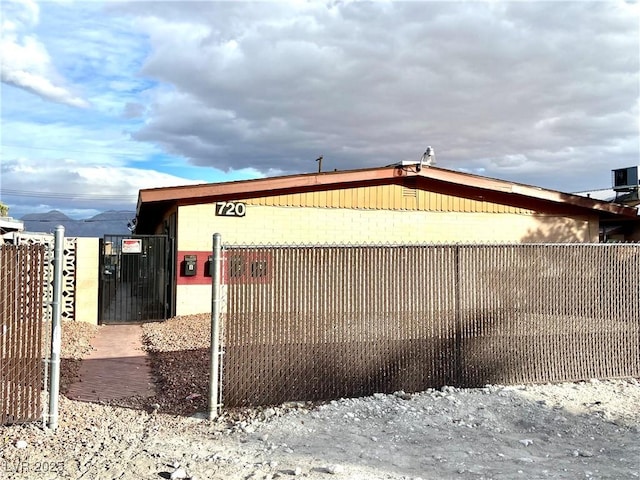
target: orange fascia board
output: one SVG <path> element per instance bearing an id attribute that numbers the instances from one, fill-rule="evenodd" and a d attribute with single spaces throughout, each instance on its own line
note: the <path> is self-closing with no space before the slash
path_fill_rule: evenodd
<path id="1" fill-rule="evenodd" d="M 138 209 L 142 203 L 174 201 L 179 202 L 187 200 L 191 203 L 195 200 L 202 199 L 209 199 L 230 196 L 241 198 L 248 195 L 254 197 L 264 193 L 272 194 L 283 191 L 313 189 L 324 189 L 321 187 L 346 188 L 355 184 L 364 184 L 372 182 L 380 182 L 397 177 L 407 176 L 402 172 L 398 173 L 394 167 L 346 171 L 296 175 L 220 183 L 192 185 L 139 190 Z"/>
<path id="2" fill-rule="evenodd" d="M 403 178 L 415 177 L 450 185 L 464 187 L 478 192 L 478 197 L 482 196 L 482 191 L 505 195 L 510 195 L 562 205 L 572 206 L 609 214 L 638 218 L 638 212 L 635 208 L 541 188 L 424 165 L 419 169 L 414 165 L 409 166 L 393 166 L 380 168 L 296 175 L 220 183 L 181 186 L 139 190 L 138 214 L 142 205 L 163 202 L 182 204 L 189 204 L 211 202 L 217 199 L 245 198 L 305 191 L 337 189 L 385 183 L 402 183 Z"/>
<path id="3" fill-rule="evenodd" d="M 417 174 L 422 177 L 449 183 L 500 193 L 512 194 L 533 199 L 579 207 L 592 210 L 631 217 L 638 217 L 638 212 L 636 208 L 623 205 L 596 200 L 589 198 L 527 185 L 505 181 L 437 168 L 430 167 L 421 169 Z"/>

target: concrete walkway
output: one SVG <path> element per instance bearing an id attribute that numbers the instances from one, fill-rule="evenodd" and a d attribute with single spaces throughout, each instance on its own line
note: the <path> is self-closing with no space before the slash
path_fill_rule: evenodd
<path id="1" fill-rule="evenodd" d="M 148 397 L 154 394 L 151 372 L 146 353 L 142 348 L 142 329 L 140 325 L 106 325 L 99 330 L 98 335 L 90 342 L 94 349 L 82 360 L 79 372 L 80 380 L 70 386 L 67 397 L 76 400 L 92 402 L 109 401 L 134 396 Z"/>

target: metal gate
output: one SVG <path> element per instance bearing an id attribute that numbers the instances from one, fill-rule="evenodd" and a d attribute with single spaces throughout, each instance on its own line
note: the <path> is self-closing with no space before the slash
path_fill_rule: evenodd
<path id="1" fill-rule="evenodd" d="M 171 267 L 168 240 L 166 236 L 129 235 L 105 235 L 101 241 L 100 282 L 99 300 L 100 304 L 100 324 L 129 323 L 166 319 L 169 310 L 168 299 L 169 280 L 171 276 Z"/>

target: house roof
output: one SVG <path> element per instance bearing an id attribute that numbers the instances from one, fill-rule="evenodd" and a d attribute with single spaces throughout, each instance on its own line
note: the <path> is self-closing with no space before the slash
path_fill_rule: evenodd
<path id="1" fill-rule="evenodd" d="M 7 232 L 20 231 L 24 231 L 24 225 L 23 221 L 14 219 L 11 217 L 0 217 L 0 234 L 3 234 Z"/>
<path id="2" fill-rule="evenodd" d="M 164 213 L 174 206 L 188 205 L 247 199 L 268 196 L 390 184 L 394 184 L 466 198 L 515 206 L 548 213 L 598 214 L 601 218 L 638 219 L 638 212 L 636 208 L 552 190 L 424 165 L 412 164 L 365 169 L 292 175 L 251 180 L 145 189 L 139 191 L 137 210 L 137 231 L 141 233 L 152 230 L 161 220 Z"/>

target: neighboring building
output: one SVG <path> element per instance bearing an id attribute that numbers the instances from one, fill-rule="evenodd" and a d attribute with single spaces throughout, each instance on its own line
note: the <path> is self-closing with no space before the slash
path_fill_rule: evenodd
<path id="1" fill-rule="evenodd" d="M 6 242 L 12 243 L 14 235 L 18 234 L 24 230 L 24 222 L 14 219 L 10 217 L 0 217 L 0 244 Z"/>
<path id="2" fill-rule="evenodd" d="M 369 169 L 297 175 L 242 181 L 140 190 L 137 209 L 136 234 L 166 234 L 172 239 L 175 268 L 173 274 L 170 313 L 178 315 L 208 311 L 210 304 L 210 283 L 207 262 L 212 246 L 212 234 L 220 232 L 224 244 L 251 245 L 278 244 L 336 244 L 458 242 L 486 243 L 491 242 L 598 242 L 602 230 L 615 227 L 619 231 L 632 230 L 638 222 L 638 209 L 575 195 L 418 164 L 409 164 Z M 196 261 L 195 276 L 185 275 L 185 256 Z"/>
<path id="3" fill-rule="evenodd" d="M 612 170 L 612 188 L 581 192 L 575 193 L 579 195 L 632 207 L 638 207 L 640 204 L 640 167 L 636 165 Z M 617 242 L 640 241 L 640 223 L 636 222 L 633 224 L 619 224 L 605 225 L 601 231 L 601 240 L 608 242 Z"/>
<path id="4" fill-rule="evenodd" d="M 607 242 L 635 242 L 640 241 L 640 222 L 635 223 L 621 222 L 623 223 L 613 222 L 608 225 L 604 224 L 601 230 L 600 240 Z M 638 191 L 624 192 L 617 192 L 613 189 L 601 189 L 591 191 L 577 192 L 574 194 L 611 203 L 617 203 L 623 205 L 637 207 L 640 203 L 638 196 Z"/>

